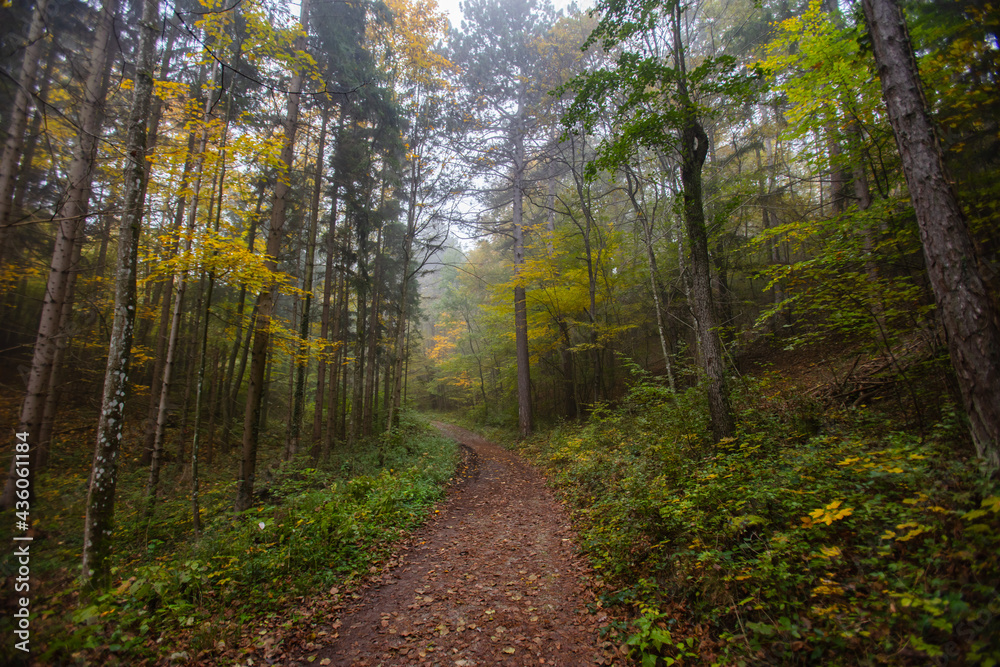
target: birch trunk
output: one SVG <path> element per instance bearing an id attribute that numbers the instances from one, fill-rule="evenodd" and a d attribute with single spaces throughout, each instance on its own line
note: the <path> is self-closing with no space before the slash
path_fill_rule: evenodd
<path id="1" fill-rule="evenodd" d="M 146 130 L 153 88 L 153 58 L 158 29 L 158 0 L 144 0 L 141 26 L 140 53 L 136 68 L 134 96 L 128 124 L 125 204 L 120 224 L 116 278 L 115 312 L 107 363 L 101 414 L 98 428 L 85 519 L 82 577 L 90 587 L 106 587 L 110 582 L 109 562 L 118 458 L 122 437 L 125 401 L 127 397 L 132 338 L 137 302 L 136 278 L 138 249 L 146 184 Z"/>

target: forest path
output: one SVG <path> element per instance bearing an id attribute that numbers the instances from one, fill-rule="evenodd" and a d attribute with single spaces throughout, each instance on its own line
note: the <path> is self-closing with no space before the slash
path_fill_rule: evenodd
<path id="1" fill-rule="evenodd" d="M 462 445 L 464 471 L 433 519 L 419 529 L 397 558 L 400 563 L 344 610 L 333 624 L 335 639 L 313 653 L 312 665 L 425 665 L 429 666 L 556 665 L 566 666 L 604 664 L 607 657 L 598 647 L 598 620 L 588 613 L 584 603 L 594 598 L 588 587 L 591 571 L 575 550 L 568 513 L 545 486 L 542 476 L 517 455 L 466 430 L 437 422 L 434 426 Z"/>

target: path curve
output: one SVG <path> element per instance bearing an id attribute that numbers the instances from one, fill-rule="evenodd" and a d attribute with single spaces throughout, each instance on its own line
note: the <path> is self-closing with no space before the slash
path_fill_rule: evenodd
<path id="1" fill-rule="evenodd" d="M 442 666 L 547 665 L 567 666 L 604 664 L 607 657 L 599 648 L 596 619 L 587 612 L 586 603 L 595 599 L 588 586 L 592 573 L 575 549 L 568 513 L 545 486 L 543 477 L 520 457 L 462 428 L 435 422 L 437 429 L 462 444 L 464 473 L 432 520 L 419 529 L 399 558 L 399 565 L 384 575 L 383 580 L 342 611 L 334 640 L 318 651 L 312 664 L 365 666 L 414 665 Z"/>

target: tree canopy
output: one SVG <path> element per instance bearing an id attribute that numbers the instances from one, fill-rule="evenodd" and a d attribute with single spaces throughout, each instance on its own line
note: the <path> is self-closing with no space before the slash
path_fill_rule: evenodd
<path id="1" fill-rule="evenodd" d="M 911 587 L 876 609 L 839 584 L 810 584 L 816 606 L 778 613 L 773 606 L 787 582 L 750 590 L 742 582 L 767 568 L 738 550 L 790 544 L 831 565 L 839 556 L 787 535 L 816 535 L 863 510 L 809 486 L 807 505 L 781 494 L 806 479 L 847 477 L 858 465 L 889 466 L 863 488 L 895 499 L 888 458 L 925 455 L 897 442 L 881 460 L 840 418 L 870 408 L 900 442 L 937 443 L 978 471 L 976 491 L 956 491 L 947 510 L 967 523 L 993 512 L 1000 454 L 1000 361 L 998 13 L 982 0 L 733 0 L 599 0 L 589 9 L 537 0 L 465 0 L 455 25 L 434 0 L 185 1 L 169 7 L 155 0 L 15 0 L 0 7 L 0 361 L 3 411 L 19 440 L 9 442 L 3 506 L 11 512 L 51 512 L 58 480 L 74 485 L 79 591 L 96 606 L 124 582 L 129 562 L 153 563 L 161 526 L 181 521 L 194 551 L 271 502 L 277 480 L 329 473 L 326 490 L 361 475 L 359 457 L 373 457 L 370 485 L 398 474 L 394 457 L 419 414 L 459 413 L 479 427 L 508 430 L 523 448 L 566 466 L 555 473 L 590 513 L 604 494 L 645 500 L 608 510 L 618 525 L 587 523 L 590 553 L 608 572 L 638 592 L 627 652 L 651 666 L 688 655 L 666 640 L 666 590 L 701 567 L 684 552 L 673 565 L 656 550 L 679 534 L 712 566 L 730 568 L 709 644 L 732 661 L 857 656 L 934 657 L 944 623 L 960 625 L 953 581 L 917 600 Z M 681 518 L 708 507 L 687 474 L 714 485 L 715 503 L 741 503 L 724 526 L 699 513 L 697 535 Z M 766 455 L 780 487 L 744 503 L 724 475 L 764 475 Z M 889 537 L 867 536 L 908 562 L 907 542 L 932 523 L 902 518 Z M 857 619 L 893 606 L 924 609 L 922 621 L 873 630 Z M 965 638 L 955 659 L 985 665 L 997 660 L 995 639 Z M 764 516 L 778 505 L 808 514 L 793 531 Z M 817 629 L 836 616 L 842 647 Z M 634 537 L 632 552 L 603 536 L 599 531 Z M 709 548 L 711 531 L 733 540 L 727 549 Z M 876 552 L 857 541 L 857 564 Z"/>

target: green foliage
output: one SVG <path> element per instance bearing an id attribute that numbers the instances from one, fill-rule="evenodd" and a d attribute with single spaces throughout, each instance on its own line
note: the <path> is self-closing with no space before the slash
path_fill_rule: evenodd
<path id="1" fill-rule="evenodd" d="M 861 343 L 872 349 L 886 352 L 912 331 L 933 329 L 934 306 L 926 286 L 918 283 L 909 273 L 900 273 L 896 267 L 919 263 L 920 245 L 912 218 L 897 213 L 895 202 L 880 199 L 867 211 L 850 210 L 842 216 L 824 219 L 802 219 L 771 228 L 754 239 L 754 246 L 760 249 L 768 243 L 784 242 L 800 260 L 763 267 L 762 274 L 770 279 L 769 288 L 782 284 L 787 300 L 764 311 L 757 320 L 761 325 L 793 306 L 808 324 L 786 339 L 787 347 L 825 339 L 847 339 Z"/>
<path id="2" fill-rule="evenodd" d="M 583 545 L 597 569 L 618 592 L 605 597 L 605 602 L 635 604 L 639 613 L 623 632 L 634 655 L 647 664 L 678 657 L 677 637 L 702 635 L 698 658 L 723 664 L 776 663 L 871 664 L 886 661 L 916 665 L 938 656 L 986 665 L 1000 658 L 1000 617 L 995 594 L 1000 572 L 995 555 L 1000 549 L 1000 488 L 982 479 L 974 462 L 961 456 L 961 428 L 953 415 L 935 427 L 926 439 L 891 431 L 882 415 L 862 410 L 825 411 L 801 398 L 785 396 L 767 378 L 742 384 L 734 399 L 741 416 L 738 438 L 709 442 L 704 407 L 693 390 L 679 395 L 676 402 L 655 382 L 639 381 L 619 410 L 599 409 L 586 425 L 560 428 L 525 445 L 529 454 L 549 467 L 556 484 L 573 503 Z"/>
<path id="3" fill-rule="evenodd" d="M 429 507 L 438 500 L 457 463 L 457 445 L 404 413 L 401 426 L 392 436 L 361 443 L 354 450 L 340 449 L 328 466 L 318 470 L 299 463 L 281 467 L 261 492 L 262 502 L 241 515 L 231 514 L 232 484 L 205 484 L 202 507 L 206 520 L 201 540 L 191 545 L 190 504 L 186 497 L 165 500 L 148 535 L 140 515 L 144 500 L 127 475 L 115 540 L 119 553 L 113 568 L 116 584 L 78 609 L 65 612 L 61 593 L 44 612 L 38 640 L 41 661 L 59 661 L 80 650 L 93 651 L 92 657 L 107 661 L 112 654 L 132 660 L 156 655 L 160 646 L 177 646 L 180 634 L 196 634 L 207 624 L 214 628 L 212 636 L 189 638 L 185 645 L 211 649 L 219 639 L 233 643 L 241 636 L 244 623 L 285 608 L 293 597 L 310 595 L 356 581 L 390 553 L 392 544 L 423 520 Z M 159 645 L 156 638 L 174 638 Z"/>
<path id="4" fill-rule="evenodd" d="M 683 640 L 675 641 L 666 626 L 667 614 L 652 608 L 646 608 L 641 615 L 636 618 L 633 624 L 636 630 L 627 640 L 624 644 L 630 647 L 630 655 L 639 659 L 643 667 L 655 667 L 659 664 L 673 665 L 677 662 L 676 658 L 663 654 L 669 652 L 679 658 L 692 657 L 696 658 L 697 654 L 690 651 L 694 641 L 693 637 L 688 637 Z"/>
<path id="5" fill-rule="evenodd" d="M 638 147 L 663 150 L 678 145 L 680 133 L 695 116 L 709 116 L 717 112 L 719 98 L 737 107 L 753 92 L 758 76 L 756 69 L 742 69 L 731 55 L 694 58 L 689 65 L 678 65 L 682 45 L 671 43 L 654 45 L 686 9 L 662 0 L 604 0 L 597 5 L 601 20 L 586 42 L 585 49 L 599 42 L 604 52 L 612 55 L 612 64 L 580 74 L 556 92 L 562 93 L 572 90 L 576 97 L 561 120 L 568 131 L 591 133 L 602 120 L 610 119 L 614 131 L 602 139 L 597 151 L 598 158 L 587 165 L 588 174 L 593 178 L 601 170 L 613 172 L 634 158 Z"/>

